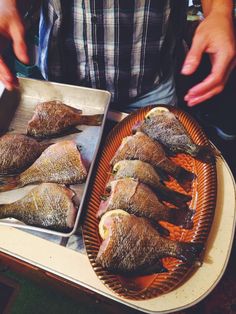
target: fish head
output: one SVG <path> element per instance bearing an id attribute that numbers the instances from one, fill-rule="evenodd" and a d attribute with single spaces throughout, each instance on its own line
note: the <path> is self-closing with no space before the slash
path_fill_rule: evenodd
<path id="1" fill-rule="evenodd" d="M 130 216 L 129 214 L 122 210 L 118 209 L 107 212 L 103 215 L 100 221 L 99 226 L 99 233 L 103 241 L 100 247 L 96 260 L 96 262 L 106 268 L 113 268 L 112 264 L 113 265 L 120 262 L 116 255 L 114 255 L 114 250 L 116 250 L 117 245 L 117 241 L 120 236 L 118 231 L 118 235 L 117 233 L 116 226 L 122 223 L 122 218 L 126 216 Z"/>
<path id="2" fill-rule="evenodd" d="M 132 134 L 134 134 L 139 131 L 141 131 L 142 127 L 142 125 L 143 121 L 141 120 L 139 121 L 138 121 L 133 125 L 132 130 Z"/>
<path id="3" fill-rule="evenodd" d="M 116 209 L 109 211 L 103 215 L 100 221 L 99 226 L 99 234 L 102 239 L 105 240 L 111 236 L 112 232 L 112 228 L 113 224 L 118 223 L 122 220 L 124 216 L 130 216 L 127 212 L 121 209 Z"/>

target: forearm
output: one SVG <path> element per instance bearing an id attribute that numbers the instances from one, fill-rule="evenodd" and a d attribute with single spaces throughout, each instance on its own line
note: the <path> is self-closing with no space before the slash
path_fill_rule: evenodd
<path id="1" fill-rule="evenodd" d="M 194 35 L 191 48 L 186 57 L 182 71 L 183 74 L 188 75 L 193 74 L 199 66 L 202 56 L 205 53 L 209 54 L 212 66 L 211 71 L 207 77 L 201 82 L 190 89 L 184 99 L 187 101 L 189 106 L 193 106 L 206 100 L 216 95 L 222 91 L 225 85 L 230 73 L 234 67 L 235 63 L 235 41 L 233 27 L 233 4 L 231 0 L 202 0 L 203 10 L 206 18 L 198 26 Z"/>
<path id="2" fill-rule="evenodd" d="M 216 12 L 218 12 L 222 14 L 228 15 L 229 17 L 232 16 L 233 5 L 233 1 L 231 0 L 201 0 L 204 14 L 206 16 L 215 11 Z"/>
<path id="3" fill-rule="evenodd" d="M 17 58 L 23 63 L 28 63 L 29 59 L 27 53 L 27 49 L 24 38 L 24 33 L 25 33 L 23 24 L 17 8 L 17 4 L 21 0 L 0 0 L 0 37 L 3 37 L 7 39 L 11 42 L 14 52 Z M 12 74 L 7 65 L 1 57 L 2 50 L 4 47 L 0 42 L 0 80 L 5 86 L 8 90 L 12 90 L 16 84 L 16 78 Z"/>

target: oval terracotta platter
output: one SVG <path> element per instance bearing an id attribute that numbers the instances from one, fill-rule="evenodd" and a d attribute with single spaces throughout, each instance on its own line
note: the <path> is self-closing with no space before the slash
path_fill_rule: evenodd
<path id="1" fill-rule="evenodd" d="M 135 300 L 141 300 L 156 297 L 173 289 L 183 281 L 196 268 L 186 264 L 175 258 L 166 258 L 162 260 L 163 263 L 168 272 L 143 276 L 128 278 L 113 274 L 105 270 L 100 266 L 96 264 L 95 260 L 102 241 L 98 232 L 98 226 L 99 222 L 96 216 L 105 187 L 111 171 L 110 161 L 121 143 L 123 138 L 132 134 L 132 128 L 138 121 L 143 120 L 148 111 L 156 106 L 147 106 L 129 115 L 116 126 L 110 133 L 105 143 L 98 166 L 91 192 L 86 215 L 83 227 L 83 234 L 86 248 L 89 259 L 94 270 L 103 283 L 116 293 L 123 297 Z M 187 242 L 195 242 L 206 243 L 212 222 L 216 203 L 216 192 L 217 188 L 216 171 L 215 163 L 205 163 L 197 160 L 186 154 L 179 154 L 170 158 L 183 167 L 196 175 L 189 193 L 192 197 L 189 207 L 196 211 L 193 219 L 194 227 L 190 230 L 186 230 L 166 222 L 160 223 L 170 231 L 170 239 Z M 173 112 L 183 125 L 195 143 L 201 145 L 210 145 L 209 141 L 197 122 L 186 113 L 179 109 L 174 107 L 168 107 L 169 110 Z M 179 192 L 186 193 L 178 184 L 174 179 L 166 183 L 167 186 Z"/>

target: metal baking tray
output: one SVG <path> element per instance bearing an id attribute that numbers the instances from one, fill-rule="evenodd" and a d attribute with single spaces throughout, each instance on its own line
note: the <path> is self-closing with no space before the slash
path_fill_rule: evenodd
<path id="1" fill-rule="evenodd" d="M 81 154 L 86 164 L 89 168 L 87 179 L 84 184 L 71 185 L 70 188 L 76 192 L 76 197 L 78 204 L 78 211 L 74 227 L 69 233 L 64 233 L 42 228 L 35 227 L 27 225 L 13 218 L 1 219 L 0 225 L 7 225 L 15 227 L 44 232 L 64 237 L 68 237 L 75 233 L 77 229 L 79 221 L 85 200 L 87 190 L 97 155 L 102 136 L 110 100 L 110 93 L 105 91 L 44 81 L 24 78 L 19 78 L 19 88 L 11 92 L 6 90 L 0 91 L 0 132 L 3 133 L 9 132 L 14 133 L 25 133 L 28 121 L 31 119 L 36 104 L 40 102 L 52 100 L 59 100 L 68 105 L 82 110 L 84 114 L 104 114 L 103 121 L 101 126 L 77 126 L 81 132 L 54 139 L 47 140 L 54 143 L 63 139 L 73 139 L 81 148 Z M 22 188 L 0 193 L 0 204 L 4 204 L 13 202 L 27 194 L 36 185 L 29 185 Z"/>

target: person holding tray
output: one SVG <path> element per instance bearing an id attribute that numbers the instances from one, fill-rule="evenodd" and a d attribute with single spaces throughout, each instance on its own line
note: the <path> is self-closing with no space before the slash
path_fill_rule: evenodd
<path id="1" fill-rule="evenodd" d="M 47 80 L 108 90 L 112 94 L 111 106 L 116 109 L 133 110 L 151 103 L 157 103 L 174 105 L 177 103 L 174 80 L 175 55 L 182 38 L 186 17 L 187 1 L 155 0 L 141 0 L 137 1 L 121 0 L 86 1 L 82 0 L 71 1 L 43 0 L 42 3 L 39 30 L 39 57 L 38 64 L 43 76 Z M 189 90 L 185 96 L 185 100 L 189 106 L 194 106 L 214 96 L 222 91 L 226 83 L 227 79 L 235 64 L 235 44 L 232 15 L 233 5 L 232 0 L 202 0 L 205 19 L 201 22 L 196 31 L 189 51 L 184 62 L 181 73 L 185 75 L 190 75 L 195 72 L 199 65 L 203 54 L 209 53 L 212 65 L 211 73 L 201 82 Z M 28 58 L 26 46 L 24 39 L 24 28 L 16 6 L 21 1 L 11 0 L 0 0 L 0 34 L 11 40 L 16 57 L 23 63 L 28 63 Z M 0 79 L 7 89 L 11 90 L 16 85 L 16 80 L 0 57 Z"/>

